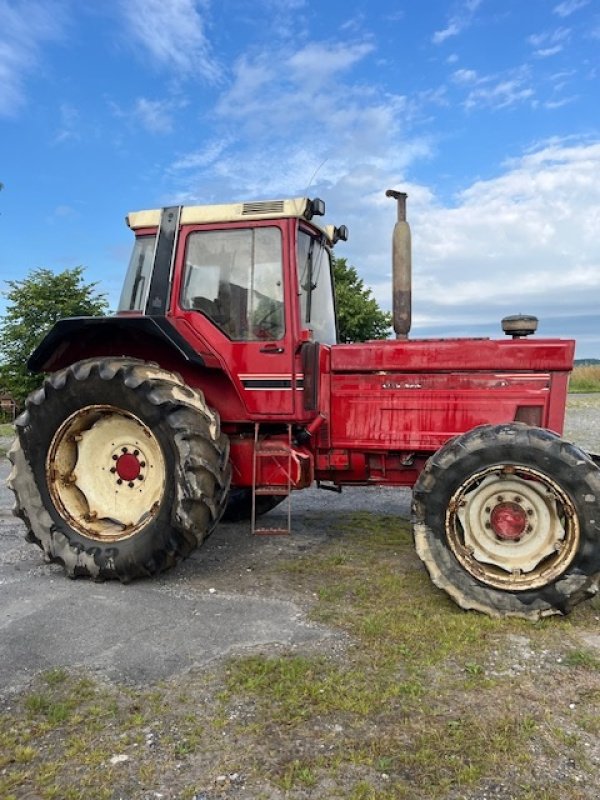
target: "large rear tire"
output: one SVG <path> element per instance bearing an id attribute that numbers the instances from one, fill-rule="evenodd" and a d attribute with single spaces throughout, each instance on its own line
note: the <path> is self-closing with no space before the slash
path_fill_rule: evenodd
<path id="1" fill-rule="evenodd" d="M 429 459 L 413 490 L 413 522 L 416 548 L 434 583 L 464 609 L 474 609 L 495 617 L 514 616 L 532 619 L 569 612 L 576 604 L 598 592 L 600 577 L 600 470 L 584 452 L 547 430 L 516 424 L 481 426 L 453 439 Z"/>
<path id="2" fill-rule="evenodd" d="M 115 578 L 127 582 L 138 577 L 154 575 L 172 567 L 181 558 L 188 556 L 210 533 L 223 513 L 230 482 L 228 439 L 220 433 L 219 416 L 207 407 L 202 394 L 185 385 L 179 376 L 148 363 L 124 358 L 83 360 L 50 376 L 26 401 L 26 410 L 16 421 L 17 438 L 9 454 L 13 467 L 8 483 L 16 495 L 15 513 L 23 519 L 28 529 L 27 539 L 42 548 L 49 561 L 62 564 L 69 577 L 86 576 L 101 580 Z"/>

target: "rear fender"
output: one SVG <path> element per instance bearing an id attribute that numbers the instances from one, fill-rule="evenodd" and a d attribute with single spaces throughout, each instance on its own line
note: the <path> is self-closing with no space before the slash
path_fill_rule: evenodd
<path id="1" fill-rule="evenodd" d="M 68 318 L 58 321 L 39 344 L 28 360 L 28 369 L 33 372 L 52 372 L 84 358 L 106 355 L 125 355 L 155 361 L 166 355 L 168 360 L 205 366 L 205 361 L 174 328 L 165 317 L 134 316 L 130 317 L 80 317 Z"/>
<path id="2" fill-rule="evenodd" d="M 88 317 L 67 318 L 56 323 L 29 358 L 28 367 L 32 372 L 54 372 L 78 361 L 92 357 L 126 356 L 156 363 L 162 368 L 178 372 L 187 384 L 203 392 L 207 403 L 219 412 L 223 422 L 247 419 L 247 412 L 237 390 L 227 374 L 210 352 L 199 354 L 170 323 L 164 316 L 136 316 Z"/>

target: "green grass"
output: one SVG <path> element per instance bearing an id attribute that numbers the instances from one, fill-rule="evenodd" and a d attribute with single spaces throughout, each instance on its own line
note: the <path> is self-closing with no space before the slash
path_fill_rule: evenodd
<path id="1" fill-rule="evenodd" d="M 569 389 L 570 393 L 593 393 L 600 392 L 600 365 L 587 365 L 585 366 L 579 366 L 575 367 L 570 378 Z"/>
<path id="2" fill-rule="evenodd" d="M 7 439 L 14 437 L 14 428 L 12 424 L 2 423 L 0 426 L 0 438 Z M 8 450 L 8 446 L 0 442 L 0 457 L 5 456 Z"/>

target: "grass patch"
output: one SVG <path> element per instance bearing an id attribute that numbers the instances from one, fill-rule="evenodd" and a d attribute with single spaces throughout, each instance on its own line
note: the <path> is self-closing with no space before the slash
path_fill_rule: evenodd
<path id="1" fill-rule="evenodd" d="M 573 393 L 593 393 L 600 392 L 600 365 L 587 365 L 585 366 L 576 366 L 571 375 L 569 386 L 569 391 Z"/>
<path id="2" fill-rule="evenodd" d="M 256 771 L 287 791 L 301 793 L 307 775 L 312 787 L 330 779 L 344 783 L 344 796 L 382 800 L 397 798 L 440 798 L 457 786 L 467 789 L 503 774 L 529 776 L 537 742 L 555 736 L 545 723 L 549 676 L 540 678 L 540 705 L 528 711 L 525 685 L 515 687 L 511 678 L 493 676 L 489 665 L 503 636 L 527 643 L 527 658 L 537 647 L 541 652 L 566 634 L 553 620 L 533 626 L 520 620 L 496 620 L 460 610 L 434 588 L 415 557 L 408 525 L 390 517 L 356 513 L 340 523 L 343 537 L 280 567 L 318 598 L 310 614 L 312 620 L 342 629 L 351 636 L 344 659 L 302 655 L 254 656 L 230 660 L 222 700 L 226 709 L 242 709 L 237 734 L 251 739 Z M 591 661 L 580 653 L 572 656 L 579 666 L 591 667 Z M 546 788 L 541 778 L 531 796 L 544 797 Z M 298 742 L 303 742 L 302 754 L 294 750 Z M 594 723 L 588 707 L 587 727 Z"/>
<path id="3" fill-rule="evenodd" d="M 7 423 L 2 423 L 0 426 L 0 440 L 5 440 L 4 442 L 0 441 L 0 457 L 4 456 L 7 454 L 9 447 L 9 442 L 14 436 L 14 425 Z"/>
<path id="4" fill-rule="evenodd" d="M 259 581 L 275 572 L 282 585 L 293 583 L 302 597 L 313 597 L 310 618 L 346 633 L 323 653 L 273 650 L 231 659 L 208 672 L 186 673 L 171 684 L 144 690 L 104 685 L 59 668 L 43 673 L 29 690 L 0 713 L 0 798 L 38 797 L 44 800 L 114 800 L 117 796 L 136 800 L 162 793 L 179 799 L 232 796 L 243 782 L 246 796 L 266 799 L 280 793 L 290 800 L 323 797 L 363 800 L 453 800 L 483 796 L 489 783 L 501 783 L 517 800 L 584 800 L 579 788 L 558 770 L 570 758 L 591 787 L 600 783 L 598 763 L 585 758 L 584 737 L 594 743 L 600 731 L 600 678 L 595 654 L 570 633 L 597 627 L 593 609 L 581 607 L 568 620 L 550 620 L 534 625 L 518 620 L 495 620 L 459 609 L 431 584 L 415 554 L 407 524 L 392 517 L 356 513 L 340 519 L 337 532 L 325 542 L 284 561 L 260 565 Z M 547 758 L 549 766 L 539 767 L 539 758 Z"/>

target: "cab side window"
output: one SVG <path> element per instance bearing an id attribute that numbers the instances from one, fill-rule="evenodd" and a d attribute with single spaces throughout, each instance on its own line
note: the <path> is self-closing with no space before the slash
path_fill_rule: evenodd
<path id="1" fill-rule="evenodd" d="M 274 227 L 253 228 L 193 232 L 187 237 L 186 258 L 181 298 L 182 307 L 200 312 L 206 316 L 233 340 L 281 339 L 285 331 L 281 231 Z"/>

